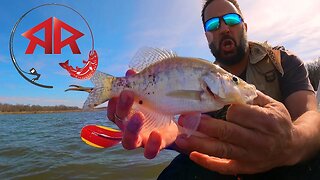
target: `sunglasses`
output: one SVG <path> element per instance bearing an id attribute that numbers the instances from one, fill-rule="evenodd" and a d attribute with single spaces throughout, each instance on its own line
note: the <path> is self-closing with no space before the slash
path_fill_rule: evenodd
<path id="1" fill-rule="evenodd" d="M 205 30 L 206 32 L 210 31 L 214 31 L 218 29 L 219 29 L 220 25 L 220 19 L 222 19 L 226 25 L 231 26 L 237 25 L 238 24 L 242 22 L 243 22 L 243 20 L 239 14 L 234 13 L 230 13 L 222 16 L 216 17 L 211 18 L 205 22 Z"/>

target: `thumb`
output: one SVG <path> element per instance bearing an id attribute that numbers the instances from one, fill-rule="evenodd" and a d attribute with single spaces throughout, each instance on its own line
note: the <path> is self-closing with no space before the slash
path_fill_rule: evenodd
<path id="1" fill-rule="evenodd" d="M 269 96 L 265 94 L 258 90 L 257 91 L 257 96 L 253 101 L 253 105 L 257 105 L 262 107 L 270 103 L 275 102 L 277 101 L 275 100 Z"/>
<path id="2" fill-rule="evenodd" d="M 136 74 L 138 73 L 134 70 L 132 69 L 130 69 L 128 70 L 127 71 L 125 75 L 126 77 L 135 75 Z"/>

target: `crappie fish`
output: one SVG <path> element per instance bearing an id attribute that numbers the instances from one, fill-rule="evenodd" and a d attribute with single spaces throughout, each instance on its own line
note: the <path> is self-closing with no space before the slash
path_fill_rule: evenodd
<path id="1" fill-rule="evenodd" d="M 97 71 L 91 79 L 94 86 L 93 88 L 85 88 L 77 86 L 67 90 L 78 90 L 87 91 L 90 93 L 88 98 L 84 104 L 84 108 L 92 108 L 105 102 L 114 97 L 119 96 L 121 91 L 126 90 L 133 91 L 135 95 L 134 111 L 140 111 L 145 115 L 146 119 L 142 129 L 144 133 L 149 133 L 156 128 L 164 128 L 174 121 L 174 116 L 187 113 L 195 112 L 199 114 L 198 118 L 193 118 L 187 126 L 188 131 L 187 134 L 191 134 L 196 130 L 200 120 L 200 114 L 206 112 L 216 111 L 229 104 L 242 104 L 250 102 L 257 96 L 255 86 L 249 84 L 214 64 L 208 61 L 196 58 L 184 57 L 179 57 L 171 51 L 150 48 L 146 48 L 139 51 L 133 59 L 132 64 L 130 68 L 140 72 L 130 77 L 116 77 Z"/>

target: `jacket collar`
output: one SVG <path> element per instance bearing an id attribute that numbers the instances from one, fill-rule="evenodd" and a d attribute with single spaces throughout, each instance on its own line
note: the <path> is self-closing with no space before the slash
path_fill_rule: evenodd
<path id="1" fill-rule="evenodd" d="M 250 40 L 249 45 L 249 61 L 251 64 L 255 64 L 259 62 L 265 58 L 265 57 L 268 53 L 266 49 L 268 45 L 265 41 L 264 43 L 252 42 Z"/>

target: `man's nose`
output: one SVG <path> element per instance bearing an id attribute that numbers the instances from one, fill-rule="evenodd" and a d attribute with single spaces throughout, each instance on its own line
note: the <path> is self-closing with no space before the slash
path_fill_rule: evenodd
<path id="1" fill-rule="evenodd" d="M 225 33 L 230 33 L 230 26 L 225 23 L 225 22 L 221 20 L 220 23 L 220 29 L 219 27 L 220 32 Z"/>

